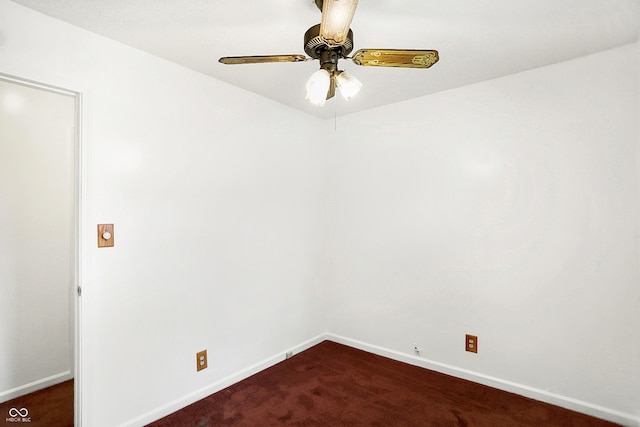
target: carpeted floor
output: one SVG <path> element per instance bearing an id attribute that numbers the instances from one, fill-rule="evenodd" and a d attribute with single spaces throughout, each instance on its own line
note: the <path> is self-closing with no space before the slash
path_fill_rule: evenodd
<path id="1" fill-rule="evenodd" d="M 149 425 L 153 427 L 276 426 L 356 426 L 503 427 L 533 426 L 538 427 L 610 427 L 614 424 L 564 409 L 467 381 L 392 360 L 325 340 L 314 347 Z"/>
<path id="2" fill-rule="evenodd" d="M 74 381 L 70 380 L 3 403 L 0 403 L 0 425 L 13 426 L 48 427 L 73 427 L 74 423 Z M 20 421 L 7 421 L 7 419 L 14 419 L 19 417 Z M 22 415 L 26 415 L 24 421 Z M 1 424 L 2 420 L 7 424 Z"/>

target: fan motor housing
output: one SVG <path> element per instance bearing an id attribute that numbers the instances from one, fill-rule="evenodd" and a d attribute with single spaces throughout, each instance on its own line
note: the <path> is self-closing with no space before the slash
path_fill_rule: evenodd
<path id="1" fill-rule="evenodd" d="M 304 50 L 309 56 L 315 59 L 319 59 L 322 52 L 328 50 L 334 51 L 340 56 L 344 58 L 353 50 L 353 32 L 350 28 L 346 40 L 341 46 L 330 46 L 325 39 L 320 36 L 320 23 L 307 30 L 304 36 Z"/>

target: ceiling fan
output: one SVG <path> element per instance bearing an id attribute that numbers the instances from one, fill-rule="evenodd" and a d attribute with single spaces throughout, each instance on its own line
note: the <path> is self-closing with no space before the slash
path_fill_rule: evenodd
<path id="1" fill-rule="evenodd" d="M 291 62 L 302 62 L 317 59 L 320 63 L 320 69 L 311 76 L 306 85 L 307 92 L 306 99 L 314 104 L 322 106 L 326 101 L 334 96 L 336 85 L 345 99 L 353 98 L 363 84 L 354 77 L 338 68 L 338 59 L 350 59 L 355 65 L 412 68 L 429 68 L 440 59 L 437 50 L 366 49 L 361 49 L 349 56 L 353 49 L 353 33 L 350 26 L 359 0 L 313 0 L 322 13 L 322 22 L 308 29 L 304 36 L 304 49 L 308 56 L 298 54 L 278 55 L 221 57 L 218 62 L 225 64 L 245 64 Z"/>

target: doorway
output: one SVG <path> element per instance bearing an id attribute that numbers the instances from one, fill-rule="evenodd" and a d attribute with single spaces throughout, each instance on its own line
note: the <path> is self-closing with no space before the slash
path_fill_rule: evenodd
<path id="1" fill-rule="evenodd" d="M 33 426 L 48 425 L 72 426 L 79 416 L 76 403 L 77 376 L 79 253 L 79 172 L 78 164 L 80 95 L 74 92 L 0 75 L 0 302 L 0 419 L 6 418 L 7 423 L 28 423 Z"/>

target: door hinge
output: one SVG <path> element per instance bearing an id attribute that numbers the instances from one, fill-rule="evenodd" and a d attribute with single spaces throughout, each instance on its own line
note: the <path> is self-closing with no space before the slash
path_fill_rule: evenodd
<path id="1" fill-rule="evenodd" d="M 81 296 L 82 294 L 82 290 L 80 286 L 77 286 L 77 292 L 78 296 Z"/>

